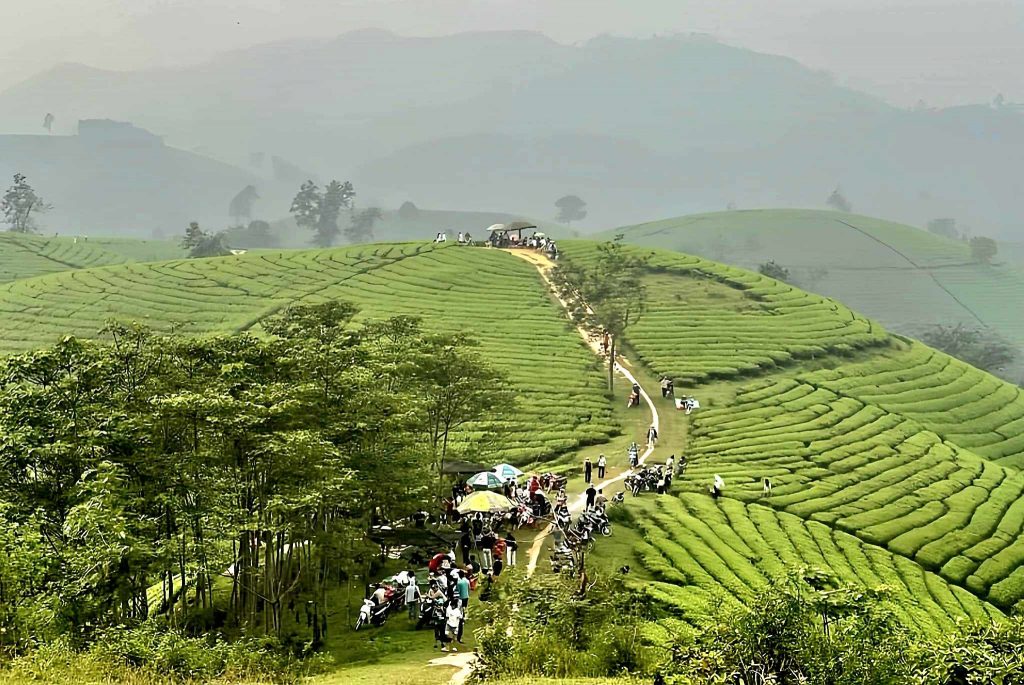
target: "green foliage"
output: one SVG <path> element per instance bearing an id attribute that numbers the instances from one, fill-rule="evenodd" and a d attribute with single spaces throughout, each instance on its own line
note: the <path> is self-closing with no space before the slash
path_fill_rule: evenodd
<path id="1" fill-rule="evenodd" d="M 33 214 L 39 214 L 47 211 L 53 207 L 46 203 L 29 184 L 24 174 L 15 173 L 13 185 L 7 189 L 0 201 L 0 212 L 13 233 L 32 233 L 36 231 L 36 226 Z"/>
<path id="2" fill-rule="evenodd" d="M 552 278 L 561 298 L 574 321 L 596 335 L 607 334 L 611 342 L 608 358 L 608 390 L 613 388 L 616 349 L 630 327 L 638 322 L 646 309 L 646 289 L 642 279 L 647 267 L 647 257 L 624 246 L 618 235 L 615 240 L 599 243 L 591 259 L 582 260 L 572 259 L 559 265 L 552 273 Z"/>
<path id="3" fill-rule="evenodd" d="M 230 251 L 225 242 L 226 237 L 224 232 L 211 234 L 202 230 L 197 222 L 191 222 L 180 245 L 189 251 L 189 256 L 194 258 L 226 256 Z"/>
<path id="4" fill-rule="evenodd" d="M 872 685 L 878 683 L 909 683 L 911 669 L 908 654 L 909 636 L 875 594 L 844 587 L 823 587 L 822 579 L 812 575 L 792 579 L 763 592 L 746 608 L 733 611 L 708 630 L 701 632 L 693 644 L 682 643 L 675 651 L 670 669 L 703 682 L 783 683 L 788 682 L 828 685 Z"/>
<path id="5" fill-rule="evenodd" d="M 171 626 L 200 631 L 227 626 L 251 636 L 284 634 L 285 617 L 295 606 L 306 607 L 311 634 L 297 636 L 315 649 L 323 643 L 328 584 L 352 572 L 373 549 L 364 536 L 373 522 L 401 519 L 429 504 L 432 493 L 423 477 L 435 456 L 427 436 L 438 419 L 432 399 L 454 368 L 461 369 L 460 384 L 483 378 L 495 397 L 502 397 L 503 378 L 467 351 L 464 338 L 422 333 L 417 322 L 404 318 L 356 328 L 354 305 L 333 300 L 320 305 L 292 306 L 264 323 L 268 337 L 236 336 L 198 339 L 157 337 L 138 325 L 109 324 L 105 332 L 111 342 L 101 345 L 66 338 L 53 348 L 4 360 L 0 384 L 0 499 L 4 542 L 25 557 L 0 563 L 0 628 L 13 649 L 25 648 L 27 628 L 39 620 L 41 607 L 54 607 L 49 628 L 36 636 L 63 632 L 79 643 L 95 643 L 111 628 L 148 625 L 157 613 Z M 453 385 L 459 399 L 446 408 L 442 425 L 468 447 L 478 440 L 462 427 L 498 408 L 464 385 Z M 395 368 L 407 350 L 421 351 Z"/>
<path id="6" fill-rule="evenodd" d="M 342 209 L 351 209 L 356 194 L 353 185 L 349 182 L 342 183 L 333 179 L 322 191 L 311 180 L 303 183 L 291 206 L 290 210 L 299 226 L 315 232 L 312 243 L 319 247 L 331 247 L 341 233 L 338 222 Z"/>
<path id="7" fill-rule="evenodd" d="M 561 576 L 535 576 L 527 581 L 502 586 L 495 599 L 483 606 L 484 617 L 476 634 L 479 660 L 476 671 L 479 676 L 490 679 L 524 677 L 597 677 L 650 674 L 658 662 L 660 653 L 643 640 L 643 626 L 656 616 L 648 596 L 628 589 L 617 579 L 598 578 L 581 591 L 579 583 Z"/>
<path id="8" fill-rule="evenodd" d="M 1018 356 L 1016 348 L 995 334 L 980 330 L 967 328 L 962 323 L 955 326 L 935 326 L 921 334 L 921 340 L 927 344 L 980 369 L 994 373 L 1012 364 Z"/>
<path id="9" fill-rule="evenodd" d="M 916 668 L 915 677 L 917 682 L 935 683 L 943 685 L 967 685 L 977 683 L 997 685 L 1010 685 L 1019 681 L 1024 670 L 1024 617 L 1018 616 L 1005 623 L 974 626 L 967 630 L 952 632 L 934 640 L 921 641 L 916 645 L 915 654 Z"/>
<path id="10" fill-rule="evenodd" d="M 996 256 L 998 249 L 996 242 L 993 239 L 979 236 L 970 239 L 969 244 L 971 252 L 971 256 L 974 261 L 981 263 L 986 263 L 990 262 L 992 258 Z"/>

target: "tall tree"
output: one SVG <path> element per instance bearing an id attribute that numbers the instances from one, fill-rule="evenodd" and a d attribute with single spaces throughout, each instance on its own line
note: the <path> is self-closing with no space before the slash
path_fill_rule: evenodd
<path id="1" fill-rule="evenodd" d="M 555 205 L 558 209 L 556 220 L 562 223 L 570 224 L 574 221 L 579 221 L 587 217 L 586 202 L 576 195 L 566 195 L 556 201 Z"/>
<path id="2" fill-rule="evenodd" d="M 12 232 L 29 233 L 36 232 L 36 226 L 33 214 L 43 213 L 53 208 L 40 197 L 28 183 L 25 175 L 16 172 L 14 176 L 14 183 L 5 193 L 0 201 L 0 211 L 3 215 Z"/>
<path id="3" fill-rule="evenodd" d="M 643 279 L 648 260 L 623 246 L 621 234 L 614 239 L 598 245 L 596 259 L 586 262 L 570 259 L 560 263 L 552 273 L 553 280 L 574 321 L 596 335 L 608 334 L 610 341 L 608 361 L 608 390 L 613 391 L 616 350 L 628 328 L 639 320 L 646 308 L 646 290 Z"/>
<path id="4" fill-rule="evenodd" d="M 363 210 L 354 214 L 349 225 L 346 229 L 345 233 L 350 243 L 371 242 L 373 239 L 373 232 L 374 224 L 383 217 L 380 208 L 372 207 Z"/>
<path id="5" fill-rule="evenodd" d="M 426 415 L 426 431 L 434 464 L 438 474 L 440 483 L 445 463 L 452 448 L 452 438 L 459 429 L 468 423 L 480 420 L 488 416 L 502 416 L 511 409 L 513 398 L 507 388 L 504 377 L 469 349 L 473 342 L 463 336 L 439 336 L 429 336 L 419 344 L 419 354 L 415 376 L 418 396 L 422 398 Z"/>
<path id="6" fill-rule="evenodd" d="M 341 183 L 333 179 L 325 188 L 322 196 L 314 243 L 320 247 L 329 247 L 334 245 L 340 233 L 338 222 L 342 209 L 351 209 L 355 196 L 354 188 L 350 182 Z"/>
<path id="7" fill-rule="evenodd" d="M 293 200 L 290 210 L 299 226 L 314 231 L 313 244 L 320 247 L 329 247 L 335 243 L 340 232 L 338 220 L 343 209 L 351 209 L 355 194 L 354 188 L 350 182 L 343 183 L 333 180 L 321 191 L 311 180 L 303 183 L 299 192 Z"/>
<path id="8" fill-rule="evenodd" d="M 852 211 L 852 205 L 844 195 L 839 187 L 836 187 L 827 199 L 826 201 L 827 205 L 837 211 L 848 213 Z"/>
<path id="9" fill-rule="evenodd" d="M 229 205 L 229 215 L 236 225 L 242 225 L 247 220 L 251 219 L 253 203 L 260 198 L 254 185 L 248 185 L 233 197 Z"/>
<path id="10" fill-rule="evenodd" d="M 319 222 L 322 199 L 322 193 L 316 184 L 312 180 L 308 180 L 301 185 L 299 191 L 293 200 L 289 211 L 294 217 L 297 225 L 308 230 L 315 230 Z"/>

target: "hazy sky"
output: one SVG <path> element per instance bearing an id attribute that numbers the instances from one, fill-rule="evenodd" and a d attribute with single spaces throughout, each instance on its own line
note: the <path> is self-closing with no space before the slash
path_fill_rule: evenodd
<path id="1" fill-rule="evenodd" d="M 813 67 L 831 71 L 844 83 L 870 90 L 898 104 L 911 104 L 922 98 L 935 106 L 989 100 L 999 91 L 1012 101 L 1024 101 L 1024 0 L 581 0 L 34 0 L 22 3 L 0 0 L 0 89 L 62 61 L 73 61 L 116 70 L 197 63 L 219 52 L 274 40 L 339 34 L 357 28 L 378 27 L 409 35 L 437 35 L 471 30 L 528 29 L 541 31 L 560 41 L 572 43 L 604 33 L 637 36 L 676 32 L 708 32 L 731 44 L 793 57 Z"/>

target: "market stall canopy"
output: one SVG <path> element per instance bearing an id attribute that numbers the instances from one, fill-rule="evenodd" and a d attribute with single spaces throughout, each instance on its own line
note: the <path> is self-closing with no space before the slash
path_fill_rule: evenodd
<path id="1" fill-rule="evenodd" d="M 484 471 L 473 476 L 467 480 L 467 483 L 474 488 L 496 489 L 500 489 L 504 482 L 498 477 L 496 473 L 489 471 Z"/>
<path id="2" fill-rule="evenodd" d="M 457 508 L 458 513 L 465 514 L 478 512 L 485 513 L 502 512 L 512 510 L 516 505 L 509 498 L 497 493 L 489 491 L 478 491 L 467 496 Z"/>
<path id="3" fill-rule="evenodd" d="M 498 223 L 490 226 L 487 230 L 492 233 L 495 232 L 501 232 L 507 230 L 507 225 L 502 223 Z"/>
<path id="4" fill-rule="evenodd" d="M 517 468 L 509 464 L 500 464 L 493 469 L 493 470 L 497 477 L 503 481 L 517 479 L 524 475 L 524 472 Z"/>
<path id="5" fill-rule="evenodd" d="M 486 471 L 488 467 L 482 464 L 471 462 L 451 459 L 446 461 L 441 471 L 443 474 L 454 475 L 476 474 L 482 471 Z"/>

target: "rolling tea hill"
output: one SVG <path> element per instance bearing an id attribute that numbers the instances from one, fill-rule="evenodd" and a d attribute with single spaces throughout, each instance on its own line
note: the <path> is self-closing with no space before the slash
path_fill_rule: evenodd
<path id="1" fill-rule="evenodd" d="M 664 374 L 675 378 L 677 392 L 697 395 L 704 407 L 690 417 L 672 414 L 682 430 L 664 433 L 655 458 L 683 453 L 690 462 L 670 496 L 627 497 L 626 515 L 636 535 L 625 554 L 616 546 L 602 562 L 619 565 L 631 557 L 639 584 L 696 626 L 727 603 L 743 602 L 796 568 L 815 568 L 844 583 L 867 587 L 885 586 L 904 622 L 925 631 L 950 630 L 959 619 L 996 619 L 1024 604 L 1024 399 L 1020 389 L 918 343 L 891 335 L 884 327 L 841 303 L 736 267 L 667 250 L 627 247 L 648 259 L 648 312 L 628 331 L 627 350 L 647 375 Z M 401 314 L 420 315 L 429 329 L 464 332 L 479 340 L 482 355 L 504 371 L 520 399 L 515 414 L 492 424 L 505 440 L 495 457 L 521 464 L 577 460 L 581 447 L 601 448 L 623 430 L 622 413 L 606 399 L 600 363 L 581 341 L 532 265 L 506 251 L 402 242 L 300 252 L 271 251 L 221 258 L 125 264 L 42 275 L 0 285 L 0 349 L 9 354 L 45 345 L 68 333 L 93 338 L 106 320 L 119 317 L 192 334 L 260 331 L 260 321 L 295 302 L 316 303 L 343 298 L 359 305 L 361 320 Z M 917 250 L 934 264 L 956 263 L 958 245 L 925 240 Z M 586 263 L 597 256 L 595 241 L 564 241 L 564 260 Z M 727 481 L 723 499 L 716 504 L 705 493 L 715 473 Z M 760 491 L 765 477 L 775 484 L 770 497 Z M 911 233 L 901 251 L 914 250 Z"/>
<path id="2" fill-rule="evenodd" d="M 630 348 L 654 374 L 675 378 L 677 392 L 696 395 L 705 406 L 689 418 L 687 435 L 661 450 L 687 454 L 689 466 L 675 487 L 681 499 L 641 495 L 629 517 L 642 535 L 634 547 L 637 565 L 649 574 L 654 594 L 675 605 L 695 623 L 716 611 L 723 597 L 742 600 L 789 570 L 814 567 L 847 584 L 887 586 L 904 620 L 928 630 L 949 628 L 956 619 L 999 614 L 1024 605 L 1024 396 L 1019 388 L 916 342 L 894 336 L 841 304 L 743 270 L 668 251 L 629 248 L 648 259 L 648 311 L 628 333 Z M 565 242 L 566 259 L 586 262 L 596 257 L 595 242 Z M 725 478 L 724 501 L 717 507 L 706 493 L 715 475 Z M 761 493 L 764 478 L 774 483 L 771 496 Z"/>
<path id="3" fill-rule="evenodd" d="M 166 260 L 181 256 L 182 249 L 172 242 L 106 238 L 64 237 L 46 237 L 5 232 L 0 234 L 0 283 L 68 270 L 137 262 Z"/>
<path id="4" fill-rule="evenodd" d="M 915 337 L 935 324 L 958 324 L 989 329 L 1024 351 L 1024 323 L 1017 314 L 1024 305 L 1024 273 L 1011 257 L 1006 264 L 1000 254 L 992 265 L 972 263 L 967 244 L 942 238 L 917 228 L 873 218 L 827 211 L 789 209 L 737 211 L 679 217 L 605 232 L 606 238 L 622 232 L 626 242 L 687 252 L 753 270 L 770 260 L 789 270 L 794 284 L 839 300 L 897 332 Z M 1019 366 L 1006 374 L 1013 380 L 1021 375 Z"/>

